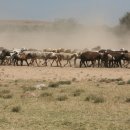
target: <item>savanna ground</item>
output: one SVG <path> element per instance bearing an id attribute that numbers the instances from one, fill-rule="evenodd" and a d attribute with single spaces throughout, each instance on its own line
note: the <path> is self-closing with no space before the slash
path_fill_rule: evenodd
<path id="1" fill-rule="evenodd" d="M 30 67 L 22 66 L 24 67 L 5 66 L 1 66 L 0 69 L 0 129 L 3 130 L 68 130 L 126 130 L 130 130 L 130 70 L 122 68 L 73 68 L 67 67 L 63 68 L 51 67 Z"/>

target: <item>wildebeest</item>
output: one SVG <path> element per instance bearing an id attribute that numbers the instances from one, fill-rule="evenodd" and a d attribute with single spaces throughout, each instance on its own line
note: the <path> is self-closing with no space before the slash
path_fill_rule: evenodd
<path id="1" fill-rule="evenodd" d="M 87 66 L 86 65 L 88 61 L 91 61 L 92 63 L 93 68 L 95 65 L 96 59 L 98 62 L 98 68 L 100 64 L 101 54 L 98 52 L 86 51 L 88 52 L 83 52 L 80 56 L 80 66 L 81 68 L 83 63 L 86 68 Z"/>
<path id="2" fill-rule="evenodd" d="M 64 60 L 67 62 L 63 65 L 65 66 L 69 64 L 71 68 L 72 64 L 71 66 L 71 60 L 74 59 L 74 66 L 75 64 L 75 60 L 78 56 L 78 54 L 76 53 L 60 53 L 59 52 L 58 57 L 59 55 L 58 60 L 61 65 L 61 61 Z"/>
<path id="3" fill-rule="evenodd" d="M 6 49 L 3 49 L 0 55 L 1 64 L 0 62 L 1 66 L 2 65 L 6 57 L 6 56 L 10 56 L 10 51 Z"/>
<path id="4" fill-rule="evenodd" d="M 130 52 L 127 53 L 125 53 L 124 56 L 124 60 L 128 62 L 125 64 L 126 69 L 130 63 Z"/>

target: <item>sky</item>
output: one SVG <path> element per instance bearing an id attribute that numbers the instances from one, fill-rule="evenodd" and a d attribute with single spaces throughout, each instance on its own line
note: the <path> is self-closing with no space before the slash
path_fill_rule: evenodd
<path id="1" fill-rule="evenodd" d="M 101 23 L 109 25 L 115 25 L 119 23 L 119 18 L 121 18 L 126 12 L 130 12 L 130 0 L 0 0 L 0 19 L 3 20 L 29 20 L 35 20 L 52 21 L 56 19 L 59 19 L 66 18 L 64 19 L 73 18 L 82 23 L 90 24 Z"/>

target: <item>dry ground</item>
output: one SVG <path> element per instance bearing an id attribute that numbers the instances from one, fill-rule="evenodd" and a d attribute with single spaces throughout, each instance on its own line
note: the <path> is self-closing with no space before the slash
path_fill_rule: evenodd
<path id="1" fill-rule="evenodd" d="M 114 69 L 98 68 L 73 68 L 67 67 L 63 68 L 51 67 L 25 67 L 1 66 L 0 69 L 0 129 L 3 130 L 61 130 L 98 130 L 129 130 L 130 128 L 130 70 L 118 68 Z M 40 89 L 35 86 L 41 84 L 46 85 Z"/>
<path id="2" fill-rule="evenodd" d="M 22 66 L 24 67 L 18 66 L 19 67 L 11 66 L 1 66 L 0 69 L 0 79 L 9 79 L 13 80 L 18 79 L 32 79 L 57 80 L 70 80 L 74 78 L 75 78 L 80 81 L 81 80 L 92 78 L 94 79 L 109 78 L 122 78 L 125 80 L 126 80 L 130 79 L 130 69 L 122 68 L 81 68 L 63 67 L 64 68 L 58 67 L 32 67 Z"/>

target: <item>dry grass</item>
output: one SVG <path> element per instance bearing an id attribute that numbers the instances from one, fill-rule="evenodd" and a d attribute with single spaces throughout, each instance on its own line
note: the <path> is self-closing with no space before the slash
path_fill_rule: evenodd
<path id="1" fill-rule="evenodd" d="M 41 83 L 43 81 L 35 80 L 23 80 L 13 81 L 11 80 L 1 81 L 0 93 L 5 94 L 13 94 L 13 98 L 8 99 L 0 98 L 0 108 L 1 112 L 0 121 L 0 129 L 3 130 L 11 129 L 26 130 L 34 130 L 36 129 L 41 130 L 45 129 L 46 130 L 93 130 L 97 129 L 104 130 L 130 130 L 130 115 L 129 102 L 130 88 L 128 84 L 124 84 L 119 87 L 117 83 L 118 81 L 111 82 L 109 83 L 97 81 L 96 82 L 92 79 L 91 81 L 83 80 L 80 82 L 74 82 L 71 84 L 63 84 L 64 87 L 55 87 L 55 89 L 48 87 L 49 88 L 44 90 L 34 89 L 34 90 L 28 86 L 32 87 L 39 82 Z M 38 96 L 29 97 L 27 96 L 22 99 L 21 95 L 26 93 L 27 92 L 32 93 Z M 6 83 L 8 85 L 8 89 L 2 85 Z M 46 83 L 49 84 L 50 80 Z M 24 89 L 24 93 L 23 92 Z"/>

